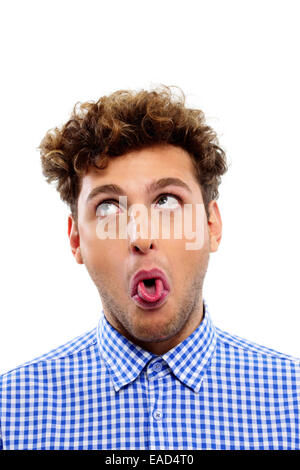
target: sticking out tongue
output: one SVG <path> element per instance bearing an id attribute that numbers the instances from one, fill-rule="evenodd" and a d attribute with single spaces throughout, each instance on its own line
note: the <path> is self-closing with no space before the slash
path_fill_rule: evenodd
<path id="1" fill-rule="evenodd" d="M 150 302 L 155 302 L 159 300 L 162 294 L 164 288 L 161 279 L 152 279 L 150 280 L 140 281 L 138 285 L 138 295 L 144 300 Z"/>

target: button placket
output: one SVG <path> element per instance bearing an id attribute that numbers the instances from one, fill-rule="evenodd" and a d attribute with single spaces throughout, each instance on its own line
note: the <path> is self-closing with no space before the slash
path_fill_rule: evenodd
<path id="1" fill-rule="evenodd" d="M 154 409 L 153 416 L 156 421 L 158 421 L 162 420 L 163 414 L 160 410 L 156 409 L 155 411 Z"/>
<path id="2" fill-rule="evenodd" d="M 161 378 L 168 373 L 168 370 L 165 363 L 161 360 L 157 360 L 157 361 L 149 363 L 147 370 L 147 375 L 149 382 L 152 382 L 156 380 Z"/>
<path id="3" fill-rule="evenodd" d="M 162 369 L 162 364 L 160 362 L 156 362 L 153 366 L 153 370 L 156 372 L 160 372 Z"/>

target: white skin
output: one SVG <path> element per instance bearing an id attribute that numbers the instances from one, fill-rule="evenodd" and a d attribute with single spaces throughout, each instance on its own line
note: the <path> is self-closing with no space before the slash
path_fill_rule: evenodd
<path id="1" fill-rule="evenodd" d="M 92 201 L 86 202 L 89 194 L 95 187 L 105 184 L 116 184 L 122 187 L 127 197 L 128 210 L 132 204 L 144 204 L 150 211 L 151 205 L 160 202 L 162 208 L 177 203 L 177 197 L 182 198 L 182 204 L 202 204 L 203 200 L 200 187 L 195 175 L 191 158 L 185 150 L 171 145 L 163 145 L 130 152 L 110 160 L 106 169 L 98 170 L 91 168 L 83 177 L 78 202 L 78 218 L 77 225 L 70 213 L 68 220 L 68 233 L 71 249 L 77 263 L 84 264 L 100 295 L 104 313 L 109 323 L 130 341 L 155 354 L 160 355 L 171 349 L 188 337 L 201 323 L 203 316 L 203 300 L 202 296 L 203 284 L 208 265 L 210 253 L 217 251 L 222 236 L 222 221 L 216 200 L 209 202 L 209 218 L 203 221 L 204 242 L 199 250 L 186 250 L 186 242 L 191 242 L 184 237 L 180 239 L 164 239 L 160 236 L 155 239 L 129 236 L 125 239 L 99 239 L 96 232 L 99 212 L 103 206 L 102 201 L 115 198 L 117 202 L 110 202 L 109 208 L 117 218 L 121 210 L 117 196 L 112 193 L 98 194 Z M 164 271 L 170 284 L 171 289 L 166 301 L 158 308 L 146 310 L 136 304 L 130 296 L 129 287 L 131 276 L 141 269 L 148 270 L 155 267 Z M 191 192 L 182 187 L 171 185 L 153 192 L 146 191 L 146 185 L 153 181 L 166 177 L 179 178 L 190 187 Z M 172 194 L 169 199 L 161 200 L 163 194 Z"/>

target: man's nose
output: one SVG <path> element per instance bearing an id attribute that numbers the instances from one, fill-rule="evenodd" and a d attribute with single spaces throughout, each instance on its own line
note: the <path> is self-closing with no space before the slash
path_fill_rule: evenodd
<path id="1" fill-rule="evenodd" d="M 138 223 L 135 217 L 131 217 L 127 229 L 128 236 L 129 246 L 130 251 L 134 253 L 142 253 L 146 254 L 151 250 L 157 249 L 157 240 L 154 240 L 151 236 L 151 228 L 147 217 L 139 218 Z M 138 231 L 137 229 L 141 229 Z"/>
<path id="2" fill-rule="evenodd" d="M 153 240 L 145 240 L 140 238 L 135 241 L 130 243 L 130 248 L 133 253 L 139 253 L 147 254 L 149 251 L 154 249 L 155 247 L 155 242 L 154 244 Z"/>

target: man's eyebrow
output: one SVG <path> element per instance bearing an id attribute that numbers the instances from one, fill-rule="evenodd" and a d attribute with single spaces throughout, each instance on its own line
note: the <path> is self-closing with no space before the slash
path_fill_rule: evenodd
<path id="1" fill-rule="evenodd" d="M 190 188 L 185 182 L 178 178 L 170 177 L 165 177 L 167 178 L 162 178 L 156 181 L 153 181 L 145 186 L 145 190 L 147 193 L 156 191 L 165 187 L 171 185 L 182 187 L 191 193 L 192 193 Z M 107 184 L 99 186 L 92 189 L 87 198 L 86 203 L 92 200 L 93 198 L 102 193 L 112 193 L 118 195 L 126 195 L 126 193 L 119 185 L 113 184 Z"/>

